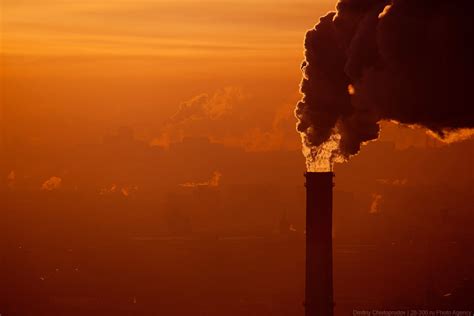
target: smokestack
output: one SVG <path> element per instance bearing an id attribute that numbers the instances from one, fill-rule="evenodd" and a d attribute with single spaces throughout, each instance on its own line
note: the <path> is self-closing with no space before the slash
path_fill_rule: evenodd
<path id="1" fill-rule="evenodd" d="M 305 301 L 305 316 L 333 316 L 333 271 L 332 248 L 332 209 L 333 187 L 333 172 L 305 172 L 306 184 L 306 276 Z"/>

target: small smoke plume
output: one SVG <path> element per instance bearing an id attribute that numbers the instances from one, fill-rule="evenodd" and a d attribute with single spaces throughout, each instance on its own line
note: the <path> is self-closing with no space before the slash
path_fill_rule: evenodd
<path id="1" fill-rule="evenodd" d="M 52 176 L 44 182 L 43 183 L 41 187 L 41 190 L 47 191 L 51 191 L 56 190 L 60 188 L 62 183 L 62 179 L 60 177 Z"/>
<path id="2" fill-rule="evenodd" d="M 237 100 L 242 100 L 244 96 L 240 88 L 233 87 L 227 87 L 211 95 L 204 93 L 196 96 L 185 102 L 181 103 L 177 111 L 169 120 L 170 123 L 175 124 L 183 122 L 187 120 L 201 120 L 203 119 L 216 120 L 231 112 L 232 112 L 234 104 Z"/>
<path id="3" fill-rule="evenodd" d="M 470 1 L 423 0 L 341 0 L 337 5 L 337 12 L 330 12 L 312 29 L 307 32 L 305 40 L 305 60 L 302 65 L 303 77 L 301 85 L 302 100 L 297 104 L 295 114 L 298 120 L 297 129 L 301 134 L 308 170 L 313 171 L 326 171 L 331 169 L 333 163 L 347 160 L 350 156 L 358 153 L 362 143 L 379 138 L 379 121 L 392 120 L 402 124 L 425 127 L 440 138 L 454 141 L 473 134 L 465 131 L 474 127 L 474 111 L 470 89 L 473 70 L 473 22 Z"/>
<path id="4" fill-rule="evenodd" d="M 218 187 L 221 179 L 222 175 L 219 171 L 215 171 L 212 176 L 208 181 L 200 182 L 188 182 L 181 184 L 180 185 L 180 186 L 188 188 L 205 187 Z"/>
<path id="5" fill-rule="evenodd" d="M 113 193 L 117 192 L 117 185 L 115 184 L 113 184 L 109 187 L 108 187 L 100 189 L 100 190 L 99 194 L 104 195 L 109 193 Z"/>
<path id="6" fill-rule="evenodd" d="M 379 212 L 380 210 L 380 204 L 382 200 L 382 196 L 383 195 L 374 193 L 373 195 L 372 193 L 372 202 L 371 204 L 369 213 L 371 214 L 375 214 Z"/>
<path id="7" fill-rule="evenodd" d="M 211 142 L 229 146 L 242 148 L 247 151 L 296 150 L 298 145 L 295 141 L 295 135 L 291 133 L 294 129 L 294 115 L 288 101 L 284 101 L 278 106 L 274 107 L 274 114 L 268 113 L 268 104 L 275 104 L 270 100 L 266 100 L 266 96 L 252 94 L 250 89 L 228 86 L 217 90 L 211 93 L 202 93 L 180 104 L 175 113 L 167 119 L 161 127 L 159 133 L 150 142 L 150 146 L 157 146 L 168 149 L 172 144 L 181 142 L 184 138 L 207 138 Z M 295 100 L 292 95 L 291 101 Z"/>
<path id="8" fill-rule="evenodd" d="M 138 190 L 138 185 L 120 186 L 113 184 L 109 187 L 105 187 L 100 189 L 99 193 L 100 195 L 119 194 L 125 197 L 129 197 L 132 194 L 137 192 Z"/>
<path id="9" fill-rule="evenodd" d="M 229 133 L 230 127 L 229 121 L 234 121 L 240 119 L 240 114 L 242 102 L 246 97 L 241 88 L 235 87 L 226 87 L 216 91 L 212 94 L 202 93 L 180 104 L 176 112 L 170 118 L 165 121 L 159 136 L 154 138 L 150 144 L 154 146 L 168 147 L 171 143 L 179 141 L 188 136 L 209 137 L 216 134 L 223 135 Z"/>

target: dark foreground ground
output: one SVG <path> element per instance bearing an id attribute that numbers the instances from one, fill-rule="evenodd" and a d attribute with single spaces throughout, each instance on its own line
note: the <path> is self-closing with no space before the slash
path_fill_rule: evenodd
<path id="1" fill-rule="evenodd" d="M 0 272 L 1 288 L 0 314 L 4 316 L 77 315 L 248 315 L 303 315 L 304 279 L 304 240 L 302 236 L 275 236 L 261 237 L 223 237 L 207 236 L 146 238 L 142 237 L 119 241 L 96 241 L 86 245 L 62 245 L 59 241 L 56 246 L 24 245 L 6 244 Z M 467 309 L 474 300 L 472 283 L 463 279 L 474 278 L 474 247 L 472 243 L 461 244 L 452 242 L 426 244 L 408 243 L 385 243 L 377 245 L 341 244 L 335 243 L 335 287 L 336 315 L 352 315 L 352 309 L 397 309 L 424 308 L 431 309 L 446 308 Z"/>

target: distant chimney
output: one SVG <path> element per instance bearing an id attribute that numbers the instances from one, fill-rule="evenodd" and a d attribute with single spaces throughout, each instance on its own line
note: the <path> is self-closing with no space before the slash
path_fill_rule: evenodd
<path id="1" fill-rule="evenodd" d="M 333 270 L 332 237 L 332 210 L 333 188 L 333 172 L 305 172 L 306 184 L 306 275 L 305 302 L 305 316 L 333 316 Z"/>

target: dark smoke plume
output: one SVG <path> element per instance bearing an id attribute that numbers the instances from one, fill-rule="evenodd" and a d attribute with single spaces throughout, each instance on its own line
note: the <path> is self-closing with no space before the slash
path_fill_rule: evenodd
<path id="1" fill-rule="evenodd" d="M 337 5 L 337 12 L 330 12 L 312 29 L 307 32 L 305 40 L 305 60 L 302 65 L 303 77 L 301 85 L 302 99 L 297 105 L 295 113 L 298 120 L 297 129 L 302 135 L 304 149 L 310 169 L 331 169 L 332 162 L 345 160 L 359 151 L 361 144 L 377 138 L 379 133 L 379 120 L 392 120 L 404 124 L 426 127 L 442 138 L 459 129 L 474 127 L 474 113 L 472 89 L 473 61 L 473 17 L 471 1 L 465 0 L 450 1 L 446 0 L 341 0 Z"/>

